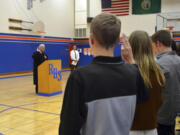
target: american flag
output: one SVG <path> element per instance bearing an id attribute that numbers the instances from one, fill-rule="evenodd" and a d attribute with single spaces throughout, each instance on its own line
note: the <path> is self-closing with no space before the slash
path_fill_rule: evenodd
<path id="1" fill-rule="evenodd" d="M 111 13 L 117 16 L 124 16 L 129 15 L 129 0 L 102 0 L 102 12 L 109 13 Z"/>

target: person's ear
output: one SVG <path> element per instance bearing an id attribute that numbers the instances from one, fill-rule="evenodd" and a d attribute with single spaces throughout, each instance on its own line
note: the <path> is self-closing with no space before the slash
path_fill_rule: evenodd
<path id="1" fill-rule="evenodd" d="M 94 37 L 92 33 L 90 33 L 89 40 L 91 46 L 94 46 L 94 41 L 95 43 L 94 38 Z"/>
<path id="2" fill-rule="evenodd" d="M 158 40 L 155 44 L 156 48 L 159 48 L 160 46 L 160 42 Z"/>
<path id="3" fill-rule="evenodd" d="M 152 42 L 152 48 L 155 55 L 157 55 L 157 50 L 156 43 Z"/>

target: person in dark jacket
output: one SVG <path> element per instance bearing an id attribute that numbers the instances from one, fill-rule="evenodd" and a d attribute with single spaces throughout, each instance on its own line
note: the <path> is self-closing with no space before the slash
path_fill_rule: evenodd
<path id="1" fill-rule="evenodd" d="M 92 63 L 85 67 L 79 68 L 71 73 L 66 86 L 63 104 L 61 114 L 61 121 L 59 129 L 59 135 L 129 135 L 130 128 L 133 121 L 136 105 L 144 103 L 148 100 L 149 96 L 148 90 L 144 83 L 144 82 L 136 65 L 124 64 L 121 57 L 114 57 L 114 47 L 119 43 L 119 39 L 121 26 L 121 22 L 116 16 L 109 14 L 102 13 L 94 18 L 91 24 L 90 37 L 90 44 L 94 57 Z"/>
<path id="2" fill-rule="evenodd" d="M 40 44 L 36 51 L 34 52 L 32 56 L 33 60 L 33 66 L 34 64 L 33 71 L 33 79 L 34 85 L 36 85 L 35 91 L 36 89 L 36 95 L 38 92 L 38 66 L 46 60 L 48 59 L 48 57 L 46 53 L 45 52 L 45 45 L 44 44 Z"/>

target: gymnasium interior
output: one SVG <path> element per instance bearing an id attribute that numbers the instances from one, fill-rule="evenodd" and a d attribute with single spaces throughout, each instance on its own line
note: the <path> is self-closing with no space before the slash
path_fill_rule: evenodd
<path id="1" fill-rule="evenodd" d="M 58 135 L 61 111 L 66 83 L 68 78 L 71 73 L 70 68 L 70 52 L 75 44 L 80 54 L 80 59 L 78 65 L 80 67 L 86 66 L 91 63 L 93 56 L 90 48 L 89 41 L 90 25 L 93 18 L 97 15 L 103 12 L 107 12 L 102 7 L 103 0 L 0 0 L 0 72 L 0 135 Z M 160 11 L 156 13 L 140 14 L 133 13 L 133 0 L 115 0 L 120 2 L 120 9 L 113 13 L 121 20 L 122 24 L 121 33 L 125 33 L 128 37 L 134 30 L 145 30 L 150 36 L 158 30 L 165 28 L 169 28 L 173 34 L 173 40 L 180 44 L 180 0 L 161 0 Z M 40 44 L 44 44 L 46 48 L 45 51 L 48 56 L 48 60 L 58 65 L 61 75 L 60 80 L 51 80 L 57 82 L 49 82 L 57 86 L 61 85 L 58 92 L 39 95 L 35 94 L 35 87 L 33 83 L 33 62 L 32 55 L 36 50 Z M 42 78 L 50 77 L 48 68 L 45 62 L 42 68 Z M 114 48 L 114 56 L 121 56 L 121 46 L 122 42 L 121 42 Z M 176 131 L 177 135 L 180 134 L 180 117 L 177 117 L 176 124 Z"/>

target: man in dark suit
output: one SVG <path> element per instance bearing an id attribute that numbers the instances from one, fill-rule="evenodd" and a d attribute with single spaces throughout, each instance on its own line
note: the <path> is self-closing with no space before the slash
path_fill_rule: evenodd
<path id="1" fill-rule="evenodd" d="M 45 45 L 44 44 L 40 44 L 36 51 L 33 53 L 32 57 L 34 62 L 33 75 L 34 85 L 36 85 L 36 95 L 38 92 L 38 66 L 46 60 L 48 59 L 48 57 L 46 53 L 45 52 Z"/>

